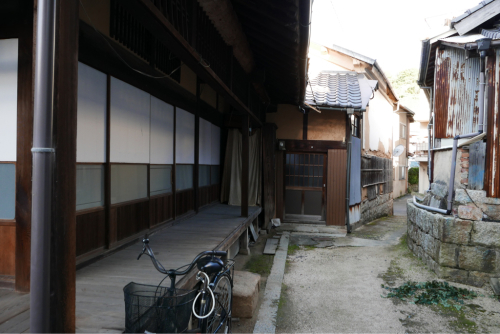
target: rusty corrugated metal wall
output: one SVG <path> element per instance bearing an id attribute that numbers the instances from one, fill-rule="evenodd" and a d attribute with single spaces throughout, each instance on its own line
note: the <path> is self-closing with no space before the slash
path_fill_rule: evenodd
<path id="1" fill-rule="evenodd" d="M 500 127 L 500 100 L 500 85 L 498 84 L 500 80 L 500 49 L 496 49 L 495 57 L 489 57 L 486 65 L 487 69 L 486 77 L 487 79 L 487 90 L 488 104 L 485 117 L 487 119 L 486 123 L 487 139 L 485 170 L 484 181 L 487 196 L 500 198 L 500 171 L 499 167 L 500 159 L 500 135 L 499 131 Z"/>
<path id="2" fill-rule="evenodd" d="M 435 74 L 435 95 L 436 138 L 452 138 L 457 135 L 469 133 L 477 131 L 477 124 L 479 109 L 478 101 L 479 85 L 479 58 L 473 58 L 465 59 L 465 51 L 454 48 L 449 48 L 436 51 Z"/>

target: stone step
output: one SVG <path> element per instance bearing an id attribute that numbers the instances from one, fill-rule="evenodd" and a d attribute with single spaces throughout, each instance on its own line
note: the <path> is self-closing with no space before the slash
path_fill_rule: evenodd
<path id="1" fill-rule="evenodd" d="M 260 282 L 261 276 L 250 272 L 238 271 L 234 271 L 233 282 L 233 294 L 232 313 L 232 317 L 239 318 L 252 318 L 258 303 L 260 286 Z"/>

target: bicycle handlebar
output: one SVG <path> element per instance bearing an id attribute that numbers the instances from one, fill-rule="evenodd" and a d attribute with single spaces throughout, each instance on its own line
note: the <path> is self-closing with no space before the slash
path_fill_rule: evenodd
<path id="1" fill-rule="evenodd" d="M 153 264 L 156 269 L 160 272 L 169 276 L 184 275 L 191 271 L 200 259 L 202 257 L 207 255 L 216 256 L 222 257 L 225 263 L 225 257 L 227 257 L 227 251 L 205 251 L 198 254 L 194 259 L 188 266 L 188 268 L 182 271 L 174 270 L 175 269 L 166 270 L 162 265 L 155 257 L 154 253 L 149 245 L 149 241 L 147 233 L 143 239 L 143 248 L 142 252 L 138 256 L 137 260 L 139 260 L 142 255 L 145 254 L 150 257 Z"/>

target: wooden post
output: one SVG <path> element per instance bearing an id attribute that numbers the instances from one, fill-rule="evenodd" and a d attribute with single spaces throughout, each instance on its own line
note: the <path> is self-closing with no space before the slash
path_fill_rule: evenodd
<path id="1" fill-rule="evenodd" d="M 262 129 L 263 135 L 262 145 L 263 153 L 263 201 L 262 199 L 264 215 L 263 229 L 270 229 L 270 220 L 275 216 L 276 190 L 276 162 L 275 158 L 276 154 L 276 125 L 272 123 L 265 123 Z"/>
<path id="2" fill-rule="evenodd" d="M 110 79 L 110 75 L 107 75 L 107 90 L 106 113 L 106 161 L 104 166 L 105 170 L 104 182 L 105 224 L 105 240 L 106 248 L 110 249 L 112 244 L 116 241 L 116 221 L 112 219 L 111 212 L 111 174 L 110 151 L 110 123 L 111 119 L 110 112 L 111 105 L 110 96 L 111 86 Z"/>
<path id="3" fill-rule="evenodd" d="M 176 182 L 176 119 L 177 109 L 174 105 L 174 118 L 173 122 L 174 126 L 173 135 L 173 161 L 172 172 L 171 181 L 172 185 L 173 205 L 173 217 L 171 217 L 175 220 L 177 215 L 177 211 Z"/>
<path id="4" fill-rule="evenodd" d="M 55 48 L 55 74 L 54 78 L 53 139 L 56 150 L 53 180 L 51 229 L 50 296 L 50 332 L 75 332 L 76 240 L 76 139 L 77 113 L 78 54 L 79 8 L 79 1 L 56 1 Z"/>
<path id="5" fill-rule="evenodd" d="M 249 116 L 245 114 L 242 118 L 242 129 L 241 127 L 242 135 L 242 157 L 241 161 L 242 165 L 241 178 L 241 217 L 248 217 L 248 203 L 249 181 Z"/>
<path id="6" fill-rule="evenodd" d="M 196 99 L 195 122 L 195 158 L 193 183 L 194 189 L 194 207 L 196 213 L 199 209 L 199 151 L 199 134 L 200 130 L 199 121 L 200 96 L 201 92 L 200 87 L 200 81 L 197 76 L 196 83 Z"/>
<path id="7" fill-rule="evenodd" d="M 248 228 L 247 227 L 240 237 L 239 241 L 240 243 L 239 254 L 246 255 L 251 255 L 249 247 L 249 235 Z"/>
<path id="8" fill-rule="evenodd" d="M 32 188 L 31 184 L 32 170 L 32 156 L 31 151 L 33 136 L 33 56 L 34 52 L 33 27 L 33 4 L 28 9 L 30 14 L 20 24 L 22 27 L 19 36 L 19 53 L 18 74 L 17 145 L 16 178 L 16 209 L 15 217 L 16 221 L 15 290 L 23 292 L 28 292 L 30 288 L 31 219 L 32 197 Z"/>

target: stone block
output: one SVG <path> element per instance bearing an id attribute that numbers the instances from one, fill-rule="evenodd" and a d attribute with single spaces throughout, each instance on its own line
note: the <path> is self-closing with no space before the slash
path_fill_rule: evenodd
<path id="1" fill-rule="evenodd" d="M 473 227 L 473 223 L 472 221 L 457 219 L 447 219 L 444 223 L 441 238 L 441 242 L 465 245 L 469 243 L 471 232 Z"/>
<path id="2" fill-rule="evenodd" d="M 500 205 L 492 204 L 478 203 L 477 205 L 479 209 L 491 219 L 498 220 L 500 220 Z"/>
<path id="3" fill-rule="evenodd" d="M 461 246 L 460 249 L 458 259 L 459 268 L 467 270 L 486 272 L 494 272 L 496 269 L 496 258 L 496 254 L 495 250 L 490 249 L 478 246 Z"/>
<path id="4" fill-rule="evenodd" d="M 483 215 L 481 210 L 474 205 L 470 204 L 466 205 L 460 205 L 458 208 L 458 216 L 463 219 L 472 220 L 481 220 Z"/>
<path id="5" fill-rule="evenodd" d="M 475 245 L 483 246 L 489 248 L 491 247 L 500 248 L 500 223 L 480 221 L 476 221 L 474 224 L 474 228 L 471 234 L 471 243 Z"/>
<path id="6" fill-rule="evenodd" d="M 484 285 L 490 281 L 491 274 L 482 272 L 474 271 L 469 271 L 469 275 L 468 279 L 467 284 L 472 285 L 478 287 L 483 287 Z"/>
<path id="7" fill-rule="evenodd" d="M 446 243 L 441 243 L 440 248 L 438 260 L 439 265 L 448 267 L 452 267 L 454 268 L 458 267 L 458 263 L 459 249 L 457 245 Z"/>
<path id="8" fill-rule="evenodd" d="M 423 234 L 422 236 L 422 240 L 421 245 L 425 253 L 429 256 L 434 260 L 436 260 L 439 258 L 439 254 L 440 244 L 438 240 L 434 239 L 431 235 L 427 234 Z"/>
<path id="9" fill-rule="evenodd" d="M 478 203 L 494 205 L 500 205 L 500 198 L 484 197 L 483 197 L 477 201 L 474 202 Z"/>
<path id="10" fill-rule="evenodd" d="M 238 318 L 252 318 L 258 303 L 260 286 L 260 282 L 261 276 L 253 273 L 241 271 L 234 271 L 233 284 L 233 293 L 232 316 Z"/>
<path id="11" fill-rule="evenodd" d="M 435 183 L 432 183 L 431 186 L 431 192 L 435 195 L 442 198 L 446 197 L 448 190 L 447 186 Z"/>
<path id="12" fill-rule="evenodd" d="M 466 283 L 468 278 L 468 272 L 465 270 L 458 269 L 446 267 L 439 267 L 439 271 L 437 273 L 438 277 L 442 279 L 448 279 L 457 282 Z"/>

